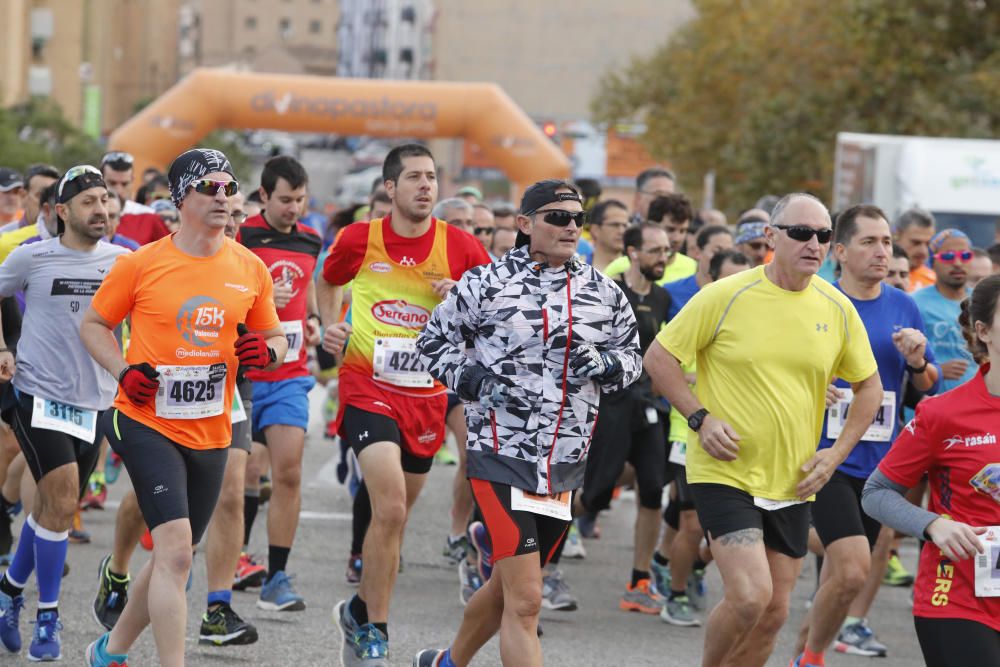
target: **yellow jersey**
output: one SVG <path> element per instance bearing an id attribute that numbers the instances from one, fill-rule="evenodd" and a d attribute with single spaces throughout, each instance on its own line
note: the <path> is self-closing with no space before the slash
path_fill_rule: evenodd
<path id="1" fill-rule="evenodd" d="M 795 487 L 805 477 L 800 468 L 815 453 L 822 429 L 826 389 L 833 376 L 857 383 L 877 373 L 877 367 L 864 326 L 851 301 L 837 289 L 816 275 L 803 291 L 786 291 L 768 280 L 763 265 L 704 286 L 658 334 L 656 341 L 684 365 L 697 361 L 696 396 L 712 415 L 729 423 L 741 439 L 736 461 L 715 460 L 700 445 L 697 434 L 688 430 L 687 473 L 688 483 L 717 483 L 738 488 L 758 497 L 781 501 L 796 499 Z"/>

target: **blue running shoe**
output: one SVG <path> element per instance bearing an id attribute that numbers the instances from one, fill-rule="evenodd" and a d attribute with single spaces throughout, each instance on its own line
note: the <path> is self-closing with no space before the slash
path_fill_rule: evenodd
<path id="1" fill-rule="evenodd" d="M 0 641 L 7 650 L 12 653 L 19 653 L 22 643 L 19 627 L 19 616 L 24 604 L 23 594 L 12 598 L 0 591 Z"/>
<path id="2" fill-rule="evenodd" d="M 63 628 L 56 611 L 44 611 L 39 614 L 35 623 L 35 629 L 28 656 L 29 660 L 34 662 L 47 661 L 56 661 L 61 659 L 61 651 L 60 632 Z"/>
<path id="3" fill-rule="evenodd" d="M 264 610 L 273 611 L 303 611 L 306 607 L 303 598 L 297 594 L 291 583 L 291 579 L 282 571 L 277 571 L 273 577 L 262 586 L 260 596 L 257 602 L 257 607 Z"/>
<path id="4" fill-rule="evenodd" d="M 490 579 L 492 572 L 493 565 L 492 560 L 492 546 L 490 538 L 486 529 L 482 522 L 474 521 L 469 525 L 468 530 L 470 541 L 477 553 L 477 568 L 482 582 L 484 583 Z"/>
<path id="5" fill-rule="evenodd" d="M 650 561 L 650 569 L 656 591 L 665 597 L 669 595 L 671 588 L 671 575 L 669 565 L 661 565 L 654 560 Z"/>
<path id="6" fill-rule="evenodd" d="M 343 667 L 388 667 L 388 641 L 386 635 L 379 630 L 371 623 L 359 626 L 350 613 L 348 600 L 341 600 L 334 609 L 333 618 L 342 636 L 342 645 L 341 658 Z"/>
<path id="7" fill-rule="evenodd" d="M 86 650 L 85 660 L 88 667 L 128 667 L 127 660 L 127 655 L 119 655 L 109 654 L 106 649 L 109 636 L 110 633 L 106 633 L 89 645 Z"/>

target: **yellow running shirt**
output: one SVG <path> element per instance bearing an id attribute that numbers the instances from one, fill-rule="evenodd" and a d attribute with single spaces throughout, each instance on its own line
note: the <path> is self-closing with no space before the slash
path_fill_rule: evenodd
<path id="1" fill-rule="evenodd" d="M 673 261 L 667 265 L 663 277 L 655 283 L 661 286 L 667 283 L 683 279 L 693 275 L 697 269 L 697 261 L 679 252 Z M 611 262 L 606 268 L 604 274 L 612 278 L 625 272 L 630 268 L 630 261 L 628 257 L 622 256 Z"/>
<path id="2" fill-rule="evenodd" d="M 799 292 L 783 290 L 766 278 L 764 265 L 704 286 L 657 337 L 657 341 L 684 365 L 697 360 L 696 396 L 710 413 L 730 424 L 741 438 L 736 461 L 715 460 L 701 447 L 696 433 L 688 431 L 687 476 L 689 483 L 716 483 L 738 488 L 758 497 L 776 500 L 795 500 L 795 486 L 805 477 L 799 468 L 815 453 L 822 429 L 826 388 L 834 376 L 853 383 L 865 380 L 878 371 L 863 323 L 849 299 L 827 282 L 814 276 L 809 287 Z"/>

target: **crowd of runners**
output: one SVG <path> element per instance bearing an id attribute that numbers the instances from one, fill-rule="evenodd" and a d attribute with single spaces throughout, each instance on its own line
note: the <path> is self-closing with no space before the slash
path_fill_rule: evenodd
<path id="1" fill-rule="evenodd" d="M 128 153 L 110 152 L 97 166 L 0 168 L 0 550 L 8 564 L 0 580 L 0 642 L 11 654 L 23 651 L 26 586 L 37 599 L 27 658 L 46 662 L 84 653 L 88 666 L 126 665 L 130 648 L 149 625 L 161 665 L 183 665 L 193 552 L 202 548 L 208 583 L 199 641 L 219 647 L 257 642 L 259 631 L 234 609 L 233 590 L 258 589 L 256 607 L 277 614 L 305 612 L 308 601 L 291 580 L 312 391 L 326 391 L 325 437 L 338 443 L 339 476 L 352 497 L 352 543 L 338 546 L 347 562 L 344 580 L 358 591 L 332 610 L 343 666 L 463 667 L 496 634 L 504 666 L 543 664 L 539 611 L 579 608 L 561 558 L 585 558 L 622 488 L 634 490 L 636 510 L 630 559 L 622 558 L 620 608 L 682 627 L 704 626 L 702 665 L 764 665 L 773 652 L 807 553 L 816 554 L 818 575 L 789 666 L 821 667 L 829 651 L 872 657 L 889 654 L 868 616 L 881 585 L 912 586 L 915 629 L 928 666 L 1000 665 L 1000 379 L 991 367 L 1000 357 L 1000 245 L 981 250 L 959 229 L 938 229 L 931 213 L 914 208 L 894 218 L 866 203 L 832 213 L 812 194 L 763 195 L 730 223 L 719 210 L 696 210 L 668 169 L 650 168 L 637 176 L 632 202 L 603 196 L 596 181 L 544 180 L 526 187 L 518 204 L 486 201 L 474 186 L 440 200 L 435 157 L 420 144 L 392 148 L 367 201 L 315 223 L 307 171 L 291 156 L 268 159 L 257 185 L 239 183 L 225 154 L 198 147 L 138 176 Z M 454 458 L 451 517 L 441 522 L 442 558 L 454 566 L 465 614 L 450 619 L 454 640 L 407 657 L 391 650 L 389 619 L 407 519 L 435 461 Z M 118 508 L 111 551 L 101 562 L 91 610 L 59 604 L 69 543 L 89 540 L 80 511 L 100 507 L 123 468 L 131 483 Z M 60 615 L 91 614 L 97 622 L 89 647 L 62 647 Z M 266 508 L 266 562 L 252 559 L 247 548 L 260 509 Z M 901 562 L 898 543 L 910 535 L 923 543 L 918 564 Z M 710 566 L 721 574 L 721 591 L 705 589 Z M 138 545 L 152 552 L 144 566 L 131 566 Z"/>

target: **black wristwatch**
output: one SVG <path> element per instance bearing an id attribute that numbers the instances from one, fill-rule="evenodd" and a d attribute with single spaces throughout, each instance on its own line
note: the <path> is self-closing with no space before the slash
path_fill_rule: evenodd
<path id="1" fill-rule="evenodd" d="M 906 364 L 906 370 L 912 374 L 921 374 L 925 372 L 929 364 L 929 363 L 925 357 L 923 365 L 918 368 Z"/>
<path id="2" fill-rule="evenodd" d="M 708 409 L 702 408 L 691 414 L 687 419 L 687 424 L 692 431 L 698 432 L 709 413 Z"/>

